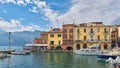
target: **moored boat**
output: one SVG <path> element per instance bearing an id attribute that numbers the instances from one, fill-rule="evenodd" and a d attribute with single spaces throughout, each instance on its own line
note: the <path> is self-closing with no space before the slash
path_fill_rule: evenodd
<path id="1" fill-rule="evenodd" d="M 0 58 L 4 58 L 11 57 L 10 54 L 0 53 Z"/>
<path id="2" fill-rule="evenodd" d="M 116 59 L 117 56 L 120 56 L 120 53 L 117 51 L 113 52 L 111 52 L 103 54 L 101 54 L 97 55 L 98 60 L 106 60 L 110 58 L 115 59 Z"/>
<path id="3" fill-rule="evenodd" d="M 29 55 L 30 53 L 30 51 L 17 51 L 15 52 L 11 52 L 11 54 L 16 55 Z"/>
<path id="4" fill-rule="evenodd" d="M 120 63 L 116 63 L 112 66 L 114 66 L 114 68 L 120 68 Z"/>
<path id="5" fill-rule="evenodd" d="M 74 51 L 76 54 L 83 55 L 98 55 L 102 53 L 98 48 L 100 47 L 98 46 L 90 46 L 89 48 L 85 49 L 76 50 Z"/>

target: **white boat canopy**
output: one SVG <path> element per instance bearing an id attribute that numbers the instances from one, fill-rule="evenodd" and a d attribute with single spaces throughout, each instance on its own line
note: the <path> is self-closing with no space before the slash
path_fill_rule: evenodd
<path id="1" fill-rule="evenodd" d="M 47 44 L 25 44 L 25 46 L 47 46 Z"/>

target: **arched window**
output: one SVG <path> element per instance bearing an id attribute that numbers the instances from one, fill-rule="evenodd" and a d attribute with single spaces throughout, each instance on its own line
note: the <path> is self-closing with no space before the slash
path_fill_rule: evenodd
<path id="1" fill-rule="evenodd" d="M 83 48 L 87 48 L 87 44 L 85 44 L 84 43 Z"/>
<path id="2" fill-rule="evenodd" d="M 104 44 L 104 49 L 108 49 L 107 44 Z"/>
<path id="3" fill-rule="evenodd" d="M 77 44 L 76 47 L 77 50 L 81 49 L 80 48 L 80 44 Z"/>
<path id="4" fill-rule="evenodd" d="M 69 46 L 65 49 L 68 50 L 73 50 L 73 48 Z"/>

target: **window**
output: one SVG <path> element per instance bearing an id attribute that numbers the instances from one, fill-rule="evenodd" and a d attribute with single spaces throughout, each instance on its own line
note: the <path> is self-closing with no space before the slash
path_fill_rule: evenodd
<path id="1" fill-rule="evenodd" d="M 98 41 L 100 41 L 100 36 L 98 36 Z"/>
<path id="2" fill-rule="evenodd" d="M 50 34 L 50 37 L 54 37 L 54 34 Z"/>
<path id="3" fill-rule="evenodd" d="M 107 33 L 107 29 L 105 28 L 104 27 L 104 32 Z"/>
<path id="4" fill-rule="evenodd" d="M 61 41 L 58 41 L 59 46 L 61 43 Z"/>
<path id="5" fill-rule="evenodd" d="M 67 29 L 63 29 L 63 32 L 67 32 Z"/>
<path id="6" fill-rule="evenodd" d="M 104 37 L 105 41 L 107 41 L 107 36 Z"/>
<path id="7" fill-rule="evenodd" d="M 80 36 L 77 36 L 77 40 L 80 40 L 79 37 Z"/>
<path id="8" fill-rule="evenodd" d="M 73 29 L 69 29 L 71 30 L 68 32 L 72 33 L 73 31 Z"/>
<path id="9" fill-rule="evenodd" d="M 100 28 L 98 28 L 98 32 L 100 32 Z"/>
<path id="10" fill-rule="evenodd" d="M 87 48 L 87 44 L 85 44 L 84 43 L 83 48 Z"/>
<path id="11" fill-rule="evenodd" d="M 63 34 L 63 39 L 67 39 L 67 34 Z"/>
<path id="12" fill-rule="evenodd" d="M 42 40 L 42 43 L 45 43 L 45 40 Z"/>
<path id="13" fill-rule="evenodd" d="M 73 35 L 70 34 L 69 37 L 71 39 L 73 39 Z"/>
<path id="14" fill-rule="evenodd" d="M 54 41 L 50 41 L 50 45 L 54 45 Z"/>
<path id="15" fill-rule="evenodd" d="M 92 27 L 90 33 L 93 33 L 93 30 Z"/>
<path id="16" fill-rule="evenodd" d="M 93 36 L 91 36 L 91 41 L 93 41 Z"/>
<path id="17" fill-rule="evenodd" d="M 84 32 L 86 32 L 86 29 L 84 29 Z"/>
<path id="18" fill-rule="evenodd" d="M 77 50 L 80 50 L 80 44 L 77 44 L 76 47 Z"/>
<path id="19" fill-rule="evenodd" d="M 58 37 L 61 37 L 61 34 L 58 34 Z"/>
<path id="20" fill-rule="evenodd" d="M 77 28 L 77 34 L 81 33 L 80 32 L 79 28 L 78 30 Z"/>
<path id="21" fill-rule="evenodd" d="M 84 36 L 84 41 L 86 41 L 86 36 Z"/>

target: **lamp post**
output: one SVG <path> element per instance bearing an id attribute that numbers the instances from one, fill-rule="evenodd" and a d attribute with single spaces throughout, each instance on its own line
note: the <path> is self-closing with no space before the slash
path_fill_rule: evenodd
<path id="1" fill-rule="evenodd" d="M 8 41 L 9 51 L 11 50 L 10 45 L 10 41 L 11 37 L 10 39 L 11 32 L 8 33 L 8 39 L 9 37 Z"/>

